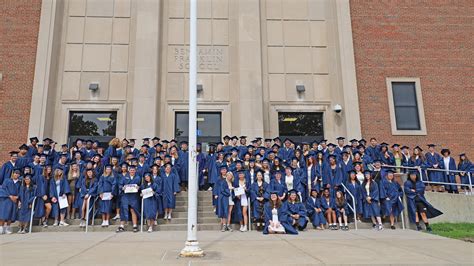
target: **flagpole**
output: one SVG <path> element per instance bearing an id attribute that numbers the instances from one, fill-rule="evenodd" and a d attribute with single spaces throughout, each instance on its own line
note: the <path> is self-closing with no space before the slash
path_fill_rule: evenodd
<path id="1" fill-rule="evenodd" d="M 199 257 L 204 255 L 203 250 L 199 247 L 199 243 L 197 239 L 197 199 L 198 185 L 196 165 L 197 165 L 196 155 L 197 133 L 197 86 L 196 82 L 197 70 L 197 0 L 190 0 L 190 19 L 189 23 L 190 27 L 189 50 L 189 135 L 188 170 L 189 177 L 188 180 L 188 212 L 187 239 L 185 243 L 185 247 L 181 250 L 180 255 L 186 257 Z"/>

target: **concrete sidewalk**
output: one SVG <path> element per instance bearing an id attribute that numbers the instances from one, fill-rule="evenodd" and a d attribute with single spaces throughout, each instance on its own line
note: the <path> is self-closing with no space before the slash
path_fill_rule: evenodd
<path id="1" fill-rule="evenodd" d="M 266 236 L 256 232 L 228 232 L 224 233 L 211 231 L 199 232 L 198 236 L 201 246 L 206 252 L 206 256 L 200 259 L 192 259 L 178 258 L 178 253 L 183 246 L 186 232 L 173 232 L 135 233 L 127 232 L 119 234 L 106 232 L 82 233 L 77 232 L 63 233 L 39 233 L 28 235 L 0 235 L 0 265 L 156 265 L 237 265 L 330 264 L 474 264 L 474 244 L 409 230 L 387 230 L 380 232 L 370 230 L 334 231 L 318 231 L 310 230 L 297 236 L 283 235 L 274 235 Z"/>

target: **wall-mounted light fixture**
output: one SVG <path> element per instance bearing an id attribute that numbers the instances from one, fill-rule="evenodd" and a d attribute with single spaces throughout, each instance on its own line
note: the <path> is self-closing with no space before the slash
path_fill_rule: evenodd
<path id="1" fill-rule="evenodd" d="M 89 85 L 89 90 L 92 92 L 97 92 L 99 89 L 99 83 L 97 82 L 91 82 Z"/>

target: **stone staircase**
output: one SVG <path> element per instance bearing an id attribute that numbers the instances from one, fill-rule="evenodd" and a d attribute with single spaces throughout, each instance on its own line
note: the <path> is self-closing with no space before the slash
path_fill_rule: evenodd
<path id="1" fill-rule="evenodd" d="M 187 192 L 182 192 L 177 195 L 176 209 L 173 211 L 171 220 L 164 220 L 162 217 L 157 220 L 158 225 L 153 227 L 155 231 L 187 231 L 187 216 L 188 196 Z M 219 231 L 221 227 L 220 228 L 219 220 L 215 214 L 212 204 L 212 193 L 209 191 L 198 191 L 198 230 L 203 231 Z M 53 226 L 51 225 L 52 221 L 48 221 L 50 225 L 46 228 L 42 226 L 38 226 L 38 221 L 34 221 L 32 231 L 35 232 L 78 232 L 85 231 L 85 229 L 79 227 L 80 221 L 79 219 L 74 219 L 65 221 L 70 225 L 66 227 Z M 111 220 L 109 227 L 101 227 L 102 220 L 100 219 L 100 215 L 97 215 L 93 225 L 88 226 L 88 232 L 106 232 L 115 231 L 121 222 Z M 369 222 L 358 222 L 358 229 L 371 229 L 373 225 Z M 12 230 L 15 234 L 18 230 L 18 224 L 16 223 L 12 225 Z M 130 224 L 126 226 L 126 231 L 132 231 L 132 226 Z M 397 230 L 402 228 L 401 222 L 396 224 Z M 350 223 L 349 225 L 351 229 L 355 229 L 354 223 Z M 233 225 L 233 230 L 238 230 L 239 225 Z M 390 227 L 389 223 L 383 223 L 386 229 Z M 312 230 L 312 225 L 309 223 L 307 229 Z M 144 225 L 143 230 L 146 231 L 148 227 L 146 226 L 144 220 Z"/>

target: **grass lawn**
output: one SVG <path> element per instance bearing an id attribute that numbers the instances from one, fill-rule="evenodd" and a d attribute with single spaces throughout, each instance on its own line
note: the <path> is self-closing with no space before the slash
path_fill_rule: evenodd
<path id="1" fill-rule="evenodd" d="M 473 241 L 474 239 L 474 223 L 436 223 L 431 225 L 433 230 L 433 233 L 441 236 L 446 237 L 457 239 L 468 240 Z"/>

